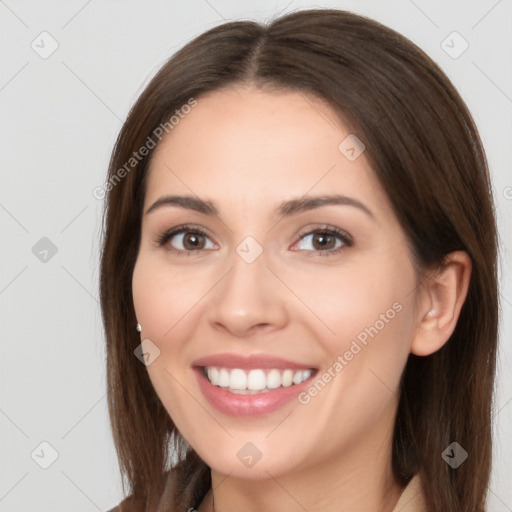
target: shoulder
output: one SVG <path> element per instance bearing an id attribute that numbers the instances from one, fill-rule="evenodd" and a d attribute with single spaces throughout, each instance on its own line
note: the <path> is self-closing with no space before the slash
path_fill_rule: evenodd
<path id="1" fill-rule="evenodd" d="M 425 497 L 420 475 L 416 474 L 411 479 L 403 491 L 393 511 L 394 512 L 427 512 Z"/>

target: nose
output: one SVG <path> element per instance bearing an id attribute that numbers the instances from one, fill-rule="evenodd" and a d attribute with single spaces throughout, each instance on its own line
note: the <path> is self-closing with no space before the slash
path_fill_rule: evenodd
<path id="1" fill-rule="evenodd" d="M 271 332 L 282 328 L 288 323 L 288 316 L 286 304 L 286 289 L 272 271 L 268 268 L 263 254 L 250 264 L 245 261 L 235 252 L 231 260 L 232 264 L 230 270 L 211 292 L 210 301 L 208 308 L 208 319 L 213 328 L 225 331 L 233 336 L 241 338 L 248 337 L 256 333 Z"/>

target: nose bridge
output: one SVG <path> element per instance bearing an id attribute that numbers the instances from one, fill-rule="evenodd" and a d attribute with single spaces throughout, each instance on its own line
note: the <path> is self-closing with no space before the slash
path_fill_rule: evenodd
<path id="1" fill-rule="evenodd" d="M 222 325 L 227 329 L 240 336 L 256 325 L 268 324 L 281 327 L 286 320 L 285 305 L 280 292 L 278 281 L 273 274 L 267 267 L 269 263 L 267 255 L 263 249 L 255 240 L 245 239 L 229 257 L 229 270 L 215 289 L 213 296 L 209 315 L 210 321 L 218 325 Z"/>
<path id="2" fill-rule="evenodd" d="M 271 272 L 267 268 L 268 260 L 266 256 L 263 252 L 258 256 L 254 257 L 253 248 L 244 246 L 245 241 L 236 248 L 231 256 L 230 261 L 230 270 L 221 286 L 221 299 L 225 304 L 232 300 L 237 304 L 239 308 L 249 308 L 251 303 L 253 307 L 258 303 L 265 300 L 268 290 L 268 280 L 273 277 Z"/>

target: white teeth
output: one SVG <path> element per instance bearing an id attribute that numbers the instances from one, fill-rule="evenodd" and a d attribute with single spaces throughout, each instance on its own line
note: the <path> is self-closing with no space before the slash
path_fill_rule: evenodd
<path id="1" fill-rule="evenodd" d="M 302 373 L 302 381 L 304 381 L 308 379 L 312 376 L 313 372 L 313 370 L 309 369 L 307 370 L 303 370 Z"/>
<path id="2" fill-rule="evenodd" d="M 295 372 L 293 376 L 293 382 L 294 384 L 298 384 L 302 382 L 302 370 L 299 370 Z"/>
<path id="3" fill-rule="evenodd" d="M 230 373 L 229 388 L 237 390 L 242 390 L 247 389 L 247 377 L 244 371 L 240 369 L 233 369 Z"/>
<path id="4" fill-rule="evenodd" d="M 213 367 L 207 367 L 206 372 L 209 380 L 212 384 L 223 388 L 227 388 L 231 391 L 238 394 L 253 394 L 264 392 L 281 387 L 288 387 L 294 384 L 296 385 L 310 378 L 314 371 L 310 369 L 297 370 L 285 369 L 287 370 L 277 369 L 264 370 L 262 369 L 253 369 L 248 371 L 236 368 L 232 369 Z"/>
<path id="5" fill-rule="evenodd" d="M 219 372 L 218 376 L 218 380 L 216 385 L 223 387 L 229 387 L 230 383 L 230 376 L 229 372 L 225 369 L 221 369 Z"/>
<path id="6" fill-rule="evenodd" d="M 252 395 L 269 392 L 270 390 L 266 388 L 260 391 L 254 390 L 244 389 L 246 390 L 236 390 L 229 388 L 228 388 L 230 392 L 235 394 Z"/>
<path id="7" fill-rule="evenodd" d="M 207 371 L 210 382 L 217 381 L 218 381 L 219 370 L 217 368 L 213 367 L 209 367 Z"/>
<path id="8" fill-rule="evenodd" d="M 251 370 L 248 375 L 247 382 L 247 389 L 252 390 L 261 390 L 267 387 L 267 380 L 265 374 L 262 370 L 256 369 L 258 370 Z"/>
<path id="9" fill-rule="evenodd" d="M 284 387 L 288 387 L 292 385 L 293 381 L 293 371 L 289 369 L 288 369 L 283 372 L 282 379 L 282 386 Z"/>
<path id="10" fill-rule="evenodd" d="M 266 377 L 266 386 L 270 389 L 274 389 L 280 387 L 282 384 L 282 380 L 281 373 L 276 369 L 271 369 Z"/>

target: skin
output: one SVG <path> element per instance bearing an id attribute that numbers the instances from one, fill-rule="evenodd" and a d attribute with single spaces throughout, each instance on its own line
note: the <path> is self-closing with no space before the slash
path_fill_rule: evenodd
<path id="1" fill-rule="evenodd" d="M 409 354 L 427 355 L 441 348 L 453 331 L 467 291 L 471 265 L 464 252 L 451 253 L 445 266 L 421 288 L 404 233 L 364 153 L 350 162 L 337 147 L 351 132 L 323 101 L 295 92 L 265 92 L 246 85 L 198 97 L 198 105 L 162 140 L 151 162 L 143 212 L 163 195 L 190 195 L 214 202 L 220 215 L 211 216 L 174 206 L 165 206 L 143 215 L 141 244 L 133 276 L 133 298 L 137 318 L 142 326 L 141 340 L 150 339 L 161 352 L 147 368 L 155 390 L 182 435 L 211 468 L 216 511 L 340 511 L 391 512 L 403 491 L 391 473 L 391 446 L 399 382 Z M 373 325 L 397 302 L 402 308 L 306 406 L 295 400 L 269 415 L 251 419 L 227 416 L 214 409 L 202 394 L 190 364 L 199 357 L 224 352 L 240 354 L 266 353 L 318 368 L 321 376 L 366 328 Z M 335 193 L 357 199 L 373 212 L 373 217 L 351 205 L 328 205 L 276 220 L 275 210 L 283 200 Z M 155 240 L 165 231 L 185 223 L 204 229 L 208 236 L 199 240 L 203 248 L 184 256 L 177 253 L 193 246 L 179 234 L 160 247 Z M 313 240 L 312 232 L 321 232 L 325 225 L 339 228 L 352 236 L 352 247 L 335 238 L 324 247 Z M 249 265 L 235 250 L 247 236 L 252 236 L 264 251 Z M 253 467 L 245 467 L 236 454 L 247 442 L 255 444 L 262 457 Z M 213 511 L 211 489 L 198 511 Z M 324 251 L 341 246 L 342 251 L 327 256 Z"/>

